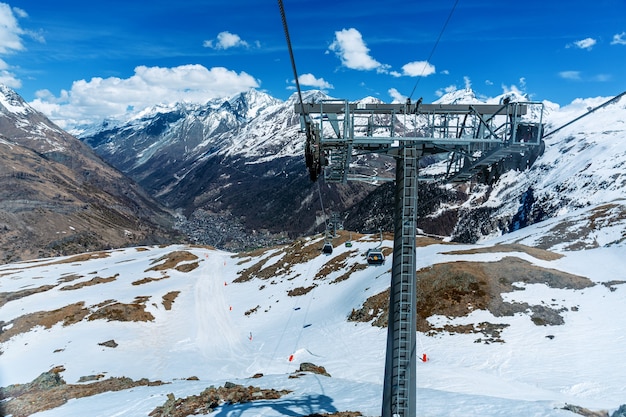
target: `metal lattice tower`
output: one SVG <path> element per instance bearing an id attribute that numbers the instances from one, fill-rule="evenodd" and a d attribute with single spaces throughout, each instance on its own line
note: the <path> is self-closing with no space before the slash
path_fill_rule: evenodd
<path id="1" fill-rule="evenodd" d="M 417 209 L 417 190 L 418 152 L 415 146 L 408 145 L 401 149 L 401 156 L 396 161 L 396 174 L 397 188 L 402 193 L 396 193 L 394 224 L 394 246 L 390 295 L 386 363 L 396 365 L 386 367 L 385 372 L 383 396 L 383 417 L 404 416 L 416 416 L 416 396 L 410 394 L 416 387 L 416 272 L 415 262 Z"/>
<path id="2" fill-rule="evenodd" d="M 416 237 L 418 190 L 418 165 L 420 157 L 428 154 L 449 153 L 446 181 L 466 181 L 476 175 L 498 169 L 498 163 L 511 156 L 534 152 L 542 146 L 542 124 L 543 104 L 507 102 L 497 105 L 471 104 L 353 104 L 343 100 L 326 100 L 316 103 L 295 105 L 295 111 L 301 115 L 302 127 L 306 134 L 305 157 L 311 179 L 315 181 L 322 174 L 327 182 L 346 182 L 350 180 L 382 180 L 383 178 L 362 175 L 352 169 L 351 162 L 355 152 L 364 153 L 373 152 L 390 154 L 396 158 L 396 179 L 394 225 L 394 241 L 382 414 L 383 417 L 415 417 L 417 409 L 416 322 L 417 291 L 416 272 Z"/>

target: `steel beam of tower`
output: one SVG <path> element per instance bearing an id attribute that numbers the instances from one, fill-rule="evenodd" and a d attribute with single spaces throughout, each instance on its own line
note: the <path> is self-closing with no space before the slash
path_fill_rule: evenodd
<path id="1" fill-rule="evenodd" d="M 396 162 L 396 179 L 394 225 L 394 245 L 389 307 L 388 331 L 383 398 L 382 417 L 407 417 L 416 415 L 416 244 L 418 161 L 418 150 L 415 145 L 401 147 Z"/>
<path id="2" fill-rule="evenodd" d="M 324 100 L 319 103 L 306 103 L 295 106 L 294 110 L 300 114 L 303 128 L 307 134 L 305 156 L 311 179 L 316 180 L 321 173 L 327 182 L 342 183 L 352 180 L 368 180 L 366 176 L 352 170 L 351 162 L 354 152 L 387 154 L 396 158 L 396 179 L 394 225 L 394 242 L 382 413 L 382 417 L 415 417 L 417 409 L 416 339 L 417 299 L 416 251 L 418 172 L 419 158 L 428 154 L 449 153 L 448 166 L 445 181 L 466 181 L 478 174 L 497 170 L 497 164 L 505 158 L 542 148 L 543 104 L 530 102 L 520 103 L 507 101 L 500 104 L 427 104 L 417 103 L 395 104 L 370 103 L 366 104 L 349 103 L 345 100 Z M 383 179 L 369 176 L 369 180 Z"/>

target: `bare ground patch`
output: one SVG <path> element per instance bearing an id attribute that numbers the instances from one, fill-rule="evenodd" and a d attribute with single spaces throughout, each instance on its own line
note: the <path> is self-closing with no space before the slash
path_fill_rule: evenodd
<path id="1" fill-rule="evenodd" d="M 95 277 L 91 280 L 71 285 L 68 285 L 60 288 L 60 290 L 74 290 L 82 288 L 109 282 L 115 281 L 120 274 L 115 274 L 114 276 L 102 278 L 103 277 Z"/>
<path id="2" fill-rule="evenodd" d="M 133 303 L 127 304 L 116 302 L 101 307 L 86 318 L 91 321 L 94 320 L 103 319 L 109 321 L 154 321 L 154 316 L 149 312 L 145 311 L 146 303 L 150 297 L 137 297 Z"/>
<path id="3" fill-rule="evenodd" d="M 90 311 L 84 307 L 84 302 L 79 302 L 51 311 L 43 311 L 26 314 L 16 318 L 6 323 L 1 323 L 6 329 L 0 333 L 0 342 L 4 342 L 18 334 L 25 333 L 38 326 L 41 326 L 47 329 L 58 323 L 63 323 L 63 325 L 68 325 L 76 323 L 80 321 L 88 315 Z"/>
<path id="4" fill-rule="evenodd" d="M 102 251 L 94 252 L 86 253 L 68 257 L 68 258 L 57 260 L 51 262 L 39 264 L 35 264 L 30 267 L 40 267 L 56 265 L 74 263 L 84 262 L 89 260 L 100 259 L 106 258 L 110 256 L 110 253 Z M 21 269 L 26 269 L 27 268 L 20 268 Z"/>
<path id="5" fill-rule="evenodd" d="M 74 281 L 80 279 L 84 277 L 83 275 L 75 274 L 67 274 L 61 276 L 58 281 L 60 283 L 66 283 Z"/>
<path id="6" fill-rule="evenodd" d="M 169 269 L 175 269 L 181 272 L 189 272 L 195 269 L 199 266 L 198 262 L 190 262 L 199 260 L 197 256 L 187 251 L 174 251 L 155 260 L 150 264 L 155 266 L 149 268 L 144 272 L 155 271 L 165 271 Z"/>
<path id="7" fill-rule="evenodd" d="M 498 341 L 499 333 L 502 329 L 499 324 L 484 324 L 443 328 L 435 328 L 426 320 L 433 315 L 442 315 L 448 317 L 463 317 L 475 310 L 489 310 L 495 317 L 510 316 L 516 313 L 530 311 L 532 321 L 537 325 L 557 325 L 563 323 L 562 310 L 542 305 L 530 305 L 526 303 L 510 303 L 503 300 L 501 294 L 519 289 L 513 283 L 520 282 L 531 284 L 542 283 L 554 288 L 582 289 L 596 285 L 587 278 L 566 273 L 557 270 L 539 267 L 519 258 L 508 257 L 496 262 L 454 262 L 435 265 L 417 272 L 417 326 L 419 331 L 426 332 L 447 331 L 469 333 L 483 333 L 490 341 Z M 389 290 L 368 298 L 360 309 L 354 309 L 349 317 L 350 321 L 372 322 L 373 325 L 382 327 L 387 326 Z"/>
<path id="8" fill-rule="evenodd" d="M 588 240 L 589 236 L 593 236 L 595 232 L 626 220 L 626 206 L 622 204 L 609 203 L 604 205 L 599 206 L 590 211 L 585 221 L 579 220 L 573 220 L 560 222 L 544 233 L 541 239 L 538 241 L 537 246 L 543 248 L 548 248 L 559 244 L 568 243 L 564 249 L 570 251 L 575 251 L 600 247 L 596 240 Z M 626 236 L 622 234 L 614 243 L 620 243 L 626 241 Z"/>
<path id="9" fill-rule="evenodd" d="M 612 292 L 616 291 L 617 287 L 616 289 L 615 285 L 619 285 L 626 284 L 626 281 L 620 280 L 610 280 L 612 281 L 604 282 L 601 284 L 603 285 L 609 289 Z"/>
<path id="10" fill-rule="evenodd" d="M 321 244 L 312 243 L 304 239 L 298 239 L 289 245 L 282 247 L 278 252 L 273 254 L 272 257 L 281 257 L 279 261 L 265 267 L 268 258 L 263 258 L 259 260 L 254 264 L 238 272 L 238 276 L 233 282 L 237 283 L 249 281 L 256 278 L 266 280 L 281 275 L 289 275 L 292 271 L 293 266 L 310 261 L 319 255 L 321 250 Z"/>
<path id="11" fill-rule="evenodd" d="M 131 284 L 136 286 L 149 283 L 152 282 L 158 281 L 169 278 L 169 276 L 167 275 L 165 275 L 159 278 L 152 278 L 148 277 L 140 279 L 141 280 L 133 281 Z"/>
<path id="12" fill-rule="evenodd" d="M 360 270 L 363 270 L 367 268 L 367 264 L 356 263 L 349 267 L 347 271 L 336 278 L 332 281 L 333 284 L 338 283 L 347 279 L 354 273 Z"/>
<path id="13" fill-rule="evenodd" d="M 311 285 L 313 286 L 305 287 L 298 287 L 288 291 L 287 294 L 291 297 L 304 295 L 313 290 L 317 285 Z"/>
<path id="14" fill-rule="evenodd" d="M 272 257 L 279 256 L 280 260 L 265 267 L 268 259 L 264 257 L 252 265 L 240 271 L 238 277 L 233 282 L 245 282 L 256 278 L 265 280 L 279 276 L 287 276 L 293 272 L 293 266 L 308 262 L 320 255 L 323 244 L 323 240 L 319 239 L 312 242 L 305 239 L 298 239 L 289 245 L 283 247 L 273 254 Z M 330 256 L 328 261 L 322 269 L 316 273 L 315 279 L 324 279 L 331 273 L 339 270 L 343 268 L 347 265 L 347 258 L 354 255 L 357 251 L 349 251 L 336 256 Z M 338 232 L 338 236 L 331 241 L 334 246 L 339 246 L 352 239 L 362 239 L 364 235 L 343 230 Z M 356 266 L 346 273 L 348 275 L 334 281 L 337 282 L 347 278 L 351 272 L 361 269 L 361 267 Z M 383 251 L 387 251 L 386 255 L 391 254 L 392 248 L 383 248 Z M 268 249 L 260 253 L 266 253 Z"/>
<path id="15" fill-rule="evenodd" d="M 0 293 L 0 307 L 11 301 L 17 300 L 34 294 L 44 292 L 56 287 L 56 285 L 46 285 L 38 287 L 11 292 L 4 292 Z"/>
<path id="16" fill-rule="evenodd" d="M 79 302 L 51 311 L 42 311 L 26 314 L 18 317 L 8 322 L 0 321 L 0 343 L 7 341 L 18 334 L 25 333 L 38 326 L 48 329 L 58 323 L 62 323 L 63 327 L 80 322 L 84 319 L 90 320 L 125 321 L 154 321 L 154 316 L 149 312 L 145 311 L 146 303 L 150 297 L 137 297 L 133 303 L 128 304 L 120 303 L 114 300 L 108 300 L 100 303 L 89 308 L 85 307 L 84 302 Z"/>
<path id="17" fill-rule="evenodd" d="M 322 268 L 318 271 L 314 277 L 314 280 L 321 280 L 325 279 L 334 272 L 336 272 L 346 268 L 348 264 L 348 258 L 357 255 L 357 250 L 351 250 L 343 253 L 330 259 L 328 263 L 327 261 Z"/>
<path id="18" fill-rule="evenodd" d="M 12 385 L 0 389 L 0 400 L 9 399 L 8 401 L 0 403 L 0 414 L 16 417 L 25 417 L 35 413 L 56 408 L 64 404 L 71 399 L 87 397 L 106 392 L 113 392 L 128 389 L 139 386 L 151 386 L 164 385 L 160 380 L 152 382 L 146 379 L 135 381 L 127 377 L 111 378 L 105 380 L 83 384 L 67 384 L 59 374 L 64 371 L 64 367 L 58 367 L 42 374 L 30 383 Z"/>
<path id="19" fill-rule="evenodd" d="M 442 253 L 449 255 L 474 254 L 489 253 L 502 253 L 519 252 L 527 254 L 541 260 L 550 261 L 562 258 L 564 255 L 542 249 L 535 248 L 520 244 L 502 244 L 489 247 L 469 249 L 467 250 L 461 250 Z"/>
<path id="20" fill-rule="evenodd" d="M 167 310 L 171 310 L 172 306 L 172 305 L 177 297 L 180 293 L 180 291 L 171 291 L 173 292 L 169 292 L 162 297 L 162 303 L 165 309 Z"/>

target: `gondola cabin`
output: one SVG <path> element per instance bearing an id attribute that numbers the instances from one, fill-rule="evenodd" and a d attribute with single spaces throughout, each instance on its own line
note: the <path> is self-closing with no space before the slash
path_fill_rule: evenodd
<path id="1" fill-rule="evenodd" d="M 376 249 L 372 249 L 368 250 L 366 257 L 367 263 L 370 265 L 380 265 L 384 264 L 385 260 L 385 256 L 384 255 L 380 249 L 374 248 Z"/>
<path id="2" fill-rule="evenodd" d="M 325 242 L 322 248 L 322 253 L 327 254 L 332 254 L 333 248 L 332 244 L 329 242 Z"/>

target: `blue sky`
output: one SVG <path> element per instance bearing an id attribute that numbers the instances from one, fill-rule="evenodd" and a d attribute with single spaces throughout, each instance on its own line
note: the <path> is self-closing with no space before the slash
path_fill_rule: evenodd
<path id="1" fill-rule="evenodd" d="M 535 100 L 548 100 L 564 105 L 577 98 L 616 95 L 626 89 L 626 0 L 609 0 L 556 2 L 531 0 L 522 2 L 466 0 L 397 1 L 345 0 L 334 2 L 283 0 L 302 89 L 321 88 L 334 97 L 354 100 L 371 95 L 388 102 L 409 96 L 431 102 L 445 92 L 470 85 L 477 94 L 491 98 L 509 90 L 519 90 Z M 181 100 L 202 101 L 256 87 L 284 100 L 293 92 L 293 78 L 277 1 L 242 0 L 216 1 L 123 1 L 17 0 L 0 4 L 0 81 L 18 91 L 25 99 L 63 125 L 110 116 L 162 102 Z"/>

